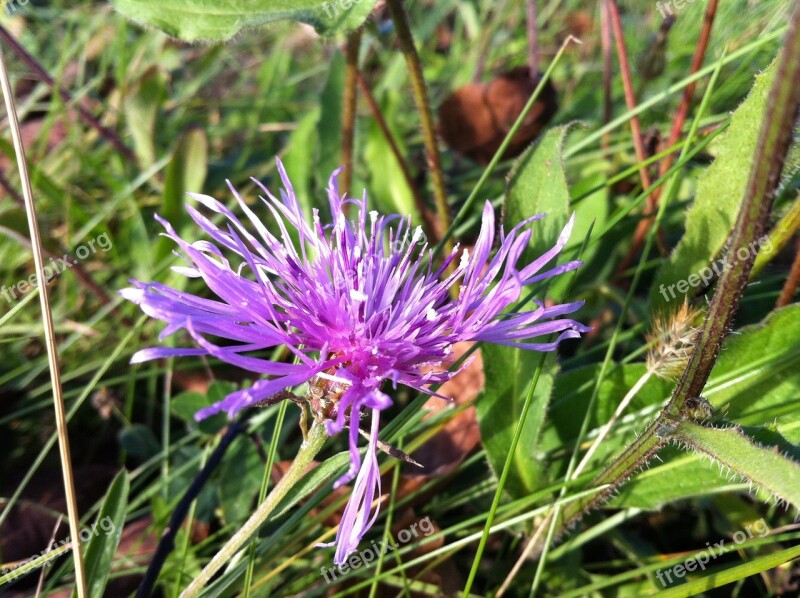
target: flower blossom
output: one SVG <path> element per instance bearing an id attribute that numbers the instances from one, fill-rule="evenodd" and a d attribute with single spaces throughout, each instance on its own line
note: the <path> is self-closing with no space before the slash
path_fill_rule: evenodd
<path id="1" fill-rule="evenodd" d="M 187 212 L 211 240 L 184 241 L 167 220 L 157 217 L 187 264 L 173 269 L 190 278 L 201 278 L 216 298 L 204 298 L 157 283 L 134 282 L 120 293 L 151 317 L 167 322 L 160 339 L 184 329 L 197 345 L 189 348 L 153 347 L 136 352 L 131 363 L 166 357 L 208 355 L 265 377 L 195 414 L 198 420 L 223 411 L 230 416 L 285 389 L 308 383 L 312 389 L 324 388 L 325 424 L 329 435 L 349 427 L 350 468 L 335 486 L 355 481 L 335 539 L 335 564 L 343 564 L 378 516 L 381 488 L 377 451 L 380 412 L 393 404 L 383 386 L 401 384 L 432 395 L 428 385 L 446 381 L 458 373 L 447 370 L 455 342 L 480 341 L 539 351 L 551 351 L 564 339 L 579 337 L 590 328 L 564 316 L 581 308 L 583 301 L 547 306 L 535 300 L 535 308 L 524 311 L 505 311 L 519 299 L 524 286 L 576 269 L 581 262 L 573 261 L 543 270 L 566 245 L 574 222 L 570 219 L 552 248 L 528 264 L 518 264 L 532 234 L 528 225 L 544 215 L 532 216 L 505 233 L 502 226 L 497 230 L 492 203 L 484 203 L 480 234 L 472 251 L 454 249 L 437 268 L 420 227 L 412 228 L 410 217 L 382 216 L 368 209 L 366 194 L 359 200 L 339 194 L 335 171 L 327 186 L 331 223 L 323 223 L 316 208 L 310 223 L 303 213 L 280 160 L 277 167 L 284 186 L 279 200 L 257 181 L 264 194 L 261 212 L 269 218 L 269 229 L 228 182 L 250 229 L 222 203 L 206 195 L 188 194 L 208 211 L 221 215 L 220 226 L 190 204 Z M 279 346 L 286 346 L 294 356 L 294 363 L 275 362 L 251 354 Z M 358 446 L 361 415 L 367 415 L 369 433 L 366 453 L 362 460 Z M 533 342 L 534 338 L 557 334 L 551 342 Z M 354 220 L 347 220 L 346 208 Z"/>

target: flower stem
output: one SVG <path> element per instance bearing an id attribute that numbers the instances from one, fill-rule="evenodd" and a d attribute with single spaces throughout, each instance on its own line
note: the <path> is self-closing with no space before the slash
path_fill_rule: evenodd
<path id="1" fill-rule="evenodd" d="M 438 145 L 429 101 L 421 63 L 414 42 L 407 15 L 400 0 L 388 0 L 387 5 L 396 30 L 400 47 L 407 63 L 413 96 L 419 113 L 427 159 L 432 181 L 436 210 L 440 229 L 437 233 L 437 237 L 450 228 L 451 222 Z M 445 245 L 446 255 L 452 250 L 452 242 L 448 240 Z"/>
<path id="2" fill-rule="evenodd" d="M 308 438 L 301 446 L 289 469 L 263 502 L 251 516 L 212 559 L 186 589 L 180 594 L 181 598 L 190 598 L 198 595 L 205 585 L 248 541 L 254 535 L 291 488 L 304 476 L 309 466 L 314 458 L 322 448 L 327 437 L 324 424 L 319 421 L 315 420 L 309 432 Z"/>
<path id="3" fill-rule="evenodd" d="M 359 51 L 361 43 L 361 30 L 357 29 L 348 35 L 346 46 L 346 63 L 343 106 L 342 155 L 342 163 L 344 167 L 341 179 L 341 191 L 345 194 L 350 194 L 352 190 L 353 162 L 355 139 L 355 130 L 357 106 L 357 88 Z"/>
<path id="4" fill-rule="evenodd" d="M 707 316 L 688 364 L 668 404 L 642 434 L 590 483 L 589 488 L 607 486 L 603 490 L 586 498 L 568 504 L 562 511 L 562 518 L 554 524 L 561 530 L 566 529 L 604 499 L 650 460 L 673 436 L 681 421 L 690 420 L 689 400 L 700 397 L 729 329 L 756 256 L 749 252 L 749 257 L 723 272 L 707 312 Z M 773 85 L 769 95 L 770 99 L 754 157 L 750 177 L 730 241 L 731 253 L 756 241 L 764 230 L 789 147 L 800 105 L 800 6 L 794 13 Z"/>

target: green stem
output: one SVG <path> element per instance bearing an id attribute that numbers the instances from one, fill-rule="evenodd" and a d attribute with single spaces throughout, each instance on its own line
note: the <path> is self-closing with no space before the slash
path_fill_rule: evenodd
<path id="1" fill-rule="evenodd" d="M 324 424 L 316 419 L 310 430 L 307 438 L 300 448 L 288 471 L 253 514 L 212 559 L 186 589 L 180 594 L 181 598 L 190 598 L 198 595 L 208 581 L 255 535 L 262 524 L 266 521 L 270 514 L 287 493 L 305 474 L 312 461 L 322 448 L 327 437 Z"/>
<path id="2" fill-rule="evenodd" d="M 413 39 L 408 18 L 400 0 L 388 0 L 387 5 L 396 30 L 400 47 L 407 63 L 414 100 L 419 113 L 429 169 L 431 174 L 435 203 L 440 230 L 438 236 L 444 231 L 451 231 L 451 221 L 447 201 L 447 197 L 436 134 L 421 63 Z M 448 240 L 445 245 L 448 255 L 452 249 L 452 242 Z"/>
<path id="3" fill-rule="evenodd" d="M 749 180 L 730 242 L 730 252 L 739 254 L 740 248 L 747 252 L 748 259 L 738 260 L 721 277 L 689 363 L 665 411 L 676 416 L 682 411 L 688 399 L 700 396 L 729 329 L 756 256 L 748 249 L 764 232 L 786 158 L 793 136 L 794 127 L 800 107 L 800 4 L 796 3 L 786 43 L 770 94 L 770 98 L 753 161 Z"/>
<path id="4" fill-rule="evenodd" d="M 579 519 L 646 464 L 671 438 L 680 420 L 690 419 L 689 401 L 700 397 L 740 302 L 741 295 L 748 279 L 756 255 L 748 250 L 749 257 L 723 272 L 710 305 L 694 351 L 670 401 L 654 422 L 618 457 L 591 482 L 590 488 L 608 485 L 606 489 L 589 498 L 571 503 L 565 509 L 559 526 L 563 530 Z M 750 177 L 731 238 L 731 253 L 743 247 L 747 248 L 763 234 L 791 140 L 800 105 L 800 5 L 794 12 L 776 77 L 769 96 L 770 100 L 754 157 Z"/>

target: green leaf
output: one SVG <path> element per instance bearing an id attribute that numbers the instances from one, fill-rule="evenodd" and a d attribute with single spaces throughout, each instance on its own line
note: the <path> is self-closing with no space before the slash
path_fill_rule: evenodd
<path id="1" fill-rule="evenodd" d="M 783 438 L 795 443 L 800 442 L 800 398 L 800 348 L 795 340 L 800 320 L 800 305 L 792 305 L 771 313 L 762 323 L 742 328 L 728 337 L 703 394 L 717 411 L 721 412 L 728 419 L 746 426 L 763 426 L 747 433 L 762 443 L 780 447 L 784 451 L 789 450 Z M 729 482 L 728 477 L 711 467 L 697 454 L 680 453 L 677 449 L 670 447 L 658 454 L 662 462 L 654 461 L 647 470 L 636 476 L 619 490 L 619 495 L 611 501 L 611 505 L 649 509 L 656 509 L 673 500 L 731 490 L 740 486 Z M 669 386 L 665 386 L 654 395 L 639 393 L 636 399 L 657 404 L 669 396 Z M 564 389 L 581 384 L 572 371 L 569 377 L 561 376 L 557 384 L 556 397 L 563 381 Z M 552 416 L 556 423 L 568 425 L 567 405 Z M 612 435 L 604 444 L 615 441 L 624 435 Z M 644 426 L 646 419 L 641 417 L 638 429 Z M 579 405 L 570 402 L 571 408 L 580 409 Z M 773 426 L 773 431 L 762 427 L 766 424 Z M 629 387 L 631 383 L 629 379 L 624 383 Z M 648 391 L 649 382 L 642 391 Z M 623 387 L 616 392 L 625 392 Z"/>
<path id="2" fill-rule="evenodd" d="M 791 504 L 796 508 L 800 508 L 800 464 L 784 456 L 779 451 L 755 445 L 738 427 L 714 428 L 687 421 L 681 421 L 673 434 L 675 441 L 689 445 L 693 449 L 705 454 L 727 467 L 733 472 L 745 478 L 779 498 Z"/>
<path id="3" fill-rule="evenodd" d="M 763 572 L 780 566 L 788 562 L 800 557 L 800 546 L 793 547 L 752 558 L 746 562 L 736 566 L 723 568 L 716 567 L 708 574 L 704 574 L 698 579 L 690 580 L 683 584 L 661 591 L 658 595 L 662 598 L 684 598 L 699 595 L 705 592 Z"/>
<path id="4" fill-rule="evenodd" d="M 217 414 L 201 421 L 197 422 L 194 417 L 197 411 L 223 399 L 237 389 L 236 384 L 218 380 L 211 383 L 206 394 L 190 391 L 184 392 L 172 398 L 170 402 L 170 407 L 173 414 L 187 422 L 190 426 L 208 434 L 215 434 L 227 424 L 227 416 L 223 413 Z"/>
<path id="5" fill-rule="evenodd" d="M 551 130 L 534 146 L 525 152 L 517 161 L 509 178 L 504 214 L 504 223 L 507 229 L 531 215 L 546 212 L 548 217 L 534 224 L 534 231 L 527 252 L 533 255 L 541 255 L 554 244 L 568 217 L 569 195 L 561 154 L 568 126 L 561 126 Z M 499 476 L 504 467 L 516 428 L 521 416 L 532 375 L 541 359 L 539 353 L 495 345 L 487 345 L 481 348 L 486 381 L 483 393 L 476 405 L 482 440 L 492 470 Z M 539 445 L 546 412 L 558 367 L 554 355 L 550 354 L 545 361 L 508 475 L 505 488 L 510 496 L 519 498 L 540 487 L 543 470 L 542 456 Z"/>
<path id="6" fill-rule="evenodd" d="M 160 212 L 163 217 L 172 223 L 176 230 L 181 230 L 181 223 L 186 221 L 188 217 L 183 206 L 187 192 L 201 193 L 207 175 L 208 157 L 208 144 L 205 132 L 201 129 L 192 128 L 181 136 L 177 144 L 171 160 L 165 171 L 164 197 Z M 155 262 L 160 262 L 174 248 L 174 242 L 164 237 L 159 238 Z"/>
<path id="7" fill-rule="evenodd" d="M 533 146 L 527 150 L 515 163 L 509 177 L 504 210 L 504 221 L 507 227 L 513 226 L 526 218 L 539 213 L 545 213 L 546 217 L 533 224 L 533 233 L 529 247 L 528 255 L 539 256 L 553 246 L 567 221 L 569 213 L 569 192 L 562 157 L 564 141 L 571 125 L 565 125 L 551 129 Z"/>
<path id="8" fill-rule="evenodd" d="M 128 127 L 133 137 L 134 143 L 134 151 L 142 169 L 155 163 L 155 125 L 157 113 L 166 95 L 166 76 L 160 68 L 153 66 L 144 73 L 130 96 L 125 100 L 124 109 Z"/>
<path id="9" fill-rule="evenodd" d="M 638 474 L 627 483 L 619 488 L 617 495 L 609 501 L 609 506 L 623 508 L 635 508 L 647 510 L 657 510 L 670 503 L 692 497 L 713 495 L 719 493 L 741 490 L 741 484 L 731 481 L 715 467 L 710 467 L 708 462 L 695 453 L 687 453 L 675 447 L 667 447 L 658 454 L 658 460 L 654 460 L 647 469 Z"/>
<path id="10" fill-rule="evenodd" d="M 308 148 L 318 146 L 318 137 L 317 126 L 320 116 L 320 108 L 315 108 L 302 117 L 297 123 L 297 127 L 292 133 L 287 144 L 283 159 L 283 164 L 296 195 L 305 215 L 309 218 L 314 207 L 323 207 L 321 202 L 314 197 L 312 193 L 315 172 L 313 157 Z"/>
<path id="11" fill-rule="evenodd" d="M 476 403 L 482 441 L 492 470 L 498 478 L 504 467 L 517 423 L 519 422 L 533 372 L 541 358 L 538 353 L 497 345 L 487 345 L 481 348 L 486 382 L 483 393 Z M 542 476 L 544 471 L 543 456 L 539 449 L 541 432 L 558 367 L 553 354 L 547 356 L 532 401 L 506 481 L 505 490 L 512 498 L 522 498 L 543 485 Z"/>
<path id="12" fill-rule="evenodd" d="M 160 444 L 150 428 L 142 424 L 136 423 L 121 430 L 118 435 L 118 439 L 121 446 L 128 453 L 142 460 L 145 460 L 158 454 L 161 449 Z"/>
<path id="13" fill-rule="evenodd" d="M 280 20 L 292 20 L 311 24 L 320 34 L 328 34 L 357 28 L 364 22 L 371 12 L 377 0 L 331 0 L 326 2 L 319 0 L 181 0 L 167 3 L 156 0 L 111 0 L 114 7 L 127 18 L 144 25 L 157 28 L 172 36 L 188 41 L 220 42 L 228 40 L 245 27 L 253 27 Z"/>
<path id="14" fill-rule="evenodd" d="M 758 75 L 747 99 L 734 113 L 728 130 L 715 141 L 714 149 L 718 156 L 698 180 L 696 197 L 686 216 L 685 233 L 668 260 L 660 269 L 651 290 L 651 306 L 662 309 L 665 301 L 681 301 L 699 285 L 701 273 L 706 274 L 706 279 L 711 279 L 711 265 L 722 252 L 731 231 L 749 179 L 750 169 L 766 108 L 768 95 L 776 69 L 774 61 L 762 74 Z"/>
<path id="15" fill-rule="evenodd" d="M 368 171 L 368 186 L 371 203 L 384 213 L 412 214 L 418 225 L 420 216 L 415 207 L 413 194 L 403 174 L 402 169 L 391 149 L 390 145 L 375 119 L 370 119 L 367 131 L 367 137 L 364 149 L 364 160 L 370 167 Z M 397 125 L 401 104 L 401 95 L 391 90 L 387 90 L 377 99 L 387 126 L 393 135 L 401 156 L 408 155 L 401 130 Z"/>
<path id="16" fill-rule="evenodd" d="M 265 467 L 258 454 L 253 448 L 251 440 L 246 437 L 238 437 L 228 450 L 228 454 L 220 467 L 219 488 L 220 505 L 226 522 L 238 524 L 246 520 L 253 510 L 255 501 L 260 487 Z"/>
<path id="17" fill-rule="evenodd" d="M 83 529 L 92 531 L 92 536 L 85 550 L 85 571 L 89 596 L 93 598 L 102 598 L 112 567 L 112 562 L 118 548 L 124 523 L 130 485 L 127 470 L 122 470 L 114 479 L 107 493 L 94 525 Z M 78 594 L 73 590 L 73 597 Z"/>
<path id="18" fill-rule="evenodd" d="M 762 425 L 776 420 L 780 426 L 800 421 L 800 347 L 797 342 L 797 332 L 800 328 L 800 304 L 794 304 L 773 312 L 761 323 L 743 328 L 728 337 L 711 374 L 710 381 L 703 393 L 715 409 L 723 411 L 726 418 L 743 425 Z"/>
<path id="19" fill-rule="evenodd" d="M 170 404 L 171 411 L 178 417 L 186 422 L 190 428 L 199 430 L 207 434 L 213 435 L 220 431 L 228 422 L 227 417 L 224 413 L 219 413 L 198 422 L 194 417 L 195 413 L 201 409 L 206 407 L 210 404 L 208 396 L 201 393 L 191 391 L 187 391 L 179 394 L 171 399 Z"/>
<path id="20" fill-rule="evenodd" d="M 548 415 L 549 419 L 543 434 L 542 449 L 549 451 L 562 451 L 562 455 L 568 455 L 576 439 L 589 403 L 593 389 L 601 368 L 599 363 L 561 373 L 556 379 L 552 402 Z M 657 412 L 656 408 L 670 396 L 674 384 L 655 377 L 650 377 L 632 400 L 620 421 L 598 448 L 592 462 L 600 463 L 620 450 Z M 647 371 L 646 364 L 637 364 L 615 365 L 609 369 L 600 386 L 593 412 L 589 414 L 590 420 L 589 430 L 597 430 L 611 418 L 619 403 L 631 388 Z M 561 472 L 566 471 L 565 460 Z M 630 418 L 635 418 L 635 423 L 630 422 Z"/>

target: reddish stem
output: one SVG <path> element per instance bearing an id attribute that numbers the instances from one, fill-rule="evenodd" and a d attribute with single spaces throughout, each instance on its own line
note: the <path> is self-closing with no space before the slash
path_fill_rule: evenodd
<path id="1" fill-rule="evenodd" d="M 134 153 L 119 137 L 115 132 L 101 124 L 83 105 L 74 101 L 71 95 L 65 89 L 56 85 L 54 80 L 38 62 L 10 35 L 6 29 L 0 26 L 0 37 L 8 44 L 10 48 L 34 73 L 39 80 L 49 86 L 60 95 L 63 101 L 68 105 L 73 105 L 81 118 L 98 131 L 98 133 L 119 151 L 125 157 L 131 161 L 135 161 L 136 157 Z"/>
<path id="2" fill-rule="evenodd" d="M 788 305 L 791 303 L 800 282 L 800 241 L 798 241 L 796 245 L 796 254 L 788 277 L 776 304 L 777 309 Z"/>
<path id="3" fill-rule="evenodd" d="M 690 76 L 699 71 L 703 64 L 717 10 L 718 0 L 709 0 L 705 14 L 702 28 L 696 49 L 691 64 Z M 682 132 L 696 88 L 697 83 L 694 81 L 685 87 L 681 102 L 675 116 L 669 138 L 665 147 L 671 147 L 677 144 Z M 616 275 L 618 276 L 629 267 L 644 241 L 653 219 L 644 219 L 639 222 L 636 228 L 631 246 L 625 257 L 617 268 Z M 673 165 L 676 154 L 669 154 L 661 163 L 659 169 L 659 176 L 663 176 Z M 654 211 L 657 207 L 661 189 L 657 189 L 652 196 Z"/>
<path id="4" fill-rule="evenodd" d="M 357 81 L 361 92 L 369 107 L 377 124 L 389 145 L 391 151 L 400 167 L 404 178 L 413 195 L 415 205 L 420 215 L 427 238 L 432 240 L 432 243 L 438 243 L 441 237 L 436 216 L 425 204 L 417 189 L 407 164 L 375 98 L 362 74 L 357 72 Z"/>

